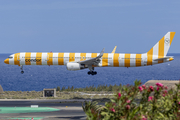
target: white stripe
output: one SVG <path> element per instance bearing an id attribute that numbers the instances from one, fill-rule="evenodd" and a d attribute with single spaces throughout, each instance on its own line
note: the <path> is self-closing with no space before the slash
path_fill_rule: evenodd
<path id="1" fill-rule="evenodd" d="M 170 32 L 168 32 L 164 37 L 164 55 L 165 57 L 169 49 L 170 45 Z"/>
<path id="2" fill-rule="evenodd" d="M 75 60 L 76 62 L 80 61 L 80 53 L 75 53 Z"/>
<path id="3" fill-rule="evenodd" d="M 9 64 L 14 65 L 14 58 L 15 55 L 14 54 L 10 56 L 14 57 L 13 58 L 9 59 Z"/>
<path id="4" fill-rule="evenodd" d="M 135 57 L 136 59 L 136 54 L 130 54 L 130 67 L 136 67 L 136 60 Z"/>
<path id="5" fill-rule="evenodd" d="M 146 66 L 147 64 L 147 53 L 143 53 L 145 54 L 142 54 L 142 57 L 141 66 Z"/>
<path id="6" fill-rule="evenodd" d="M 37 59 L 36 58 L 36 53 L 31 53 L 31 57 L 30 60 L 31 58 L 31 65 L 36 65 L 36 61 L 32 61 L 33 60 Z"/>
<path id="7" fill-rule="evenodd" d="M 20 65 L 25 65 L 25 53 L 20 53 Z"/>
<path id="8" fill-rule="evenodd" d="M 159 47 L 159 41 L 153 48 L 153 55 L 154 55 L 158 56 L 158 53 L 159 49 L 158 51 Z"/>
<path id="9" fill-rule="evenodd" d="M 125 54 L 119 54 L 119 59 L 118 57 L 119 61 L 119 67 L 124 67 L 125 66 L 124 57 L 125 59 Z"/>
<path id="10" fill-rule="evenodd" d="M 156 59 L 158 59 L 158 56 L 153 55 L 153 60 Z M 158 64 L 158 61 L 153 61 L 153 64 Z"/>
<path id="11" fill-rule="evenodd" d="M 69 53 L 64 53 L 64 65 L 66 65 L 69 61 Z"/>
<path id="12" fill-rule="evenodd" d="M 153 48 L 153 60 L 158 58 L 159 45 L 159 41 Z M 157 61 L 153 61 L 153 64 L 157 64 L 159 62 Z"/>
<path id="13" fill-rule="evenodd" d="M 42 65 L 47 65 L 47 53 L 42 53 Z"/>
<path id="14" fill-rule="evenodd" d="M 108 65 L 111 67 L 113 67 L 113 55 L 115 54 L 109 53 L 108 54 Z"/>
<path id="15" fill-rule="evenodd" d="M 53 65 L 58 65 L 58 53 L 53 53 Z"/>
<path id="16" fill-rule="evenodd" d="M 90 59 L 91 57 L 91 53 L 86 53 L 86 60 Z"/>

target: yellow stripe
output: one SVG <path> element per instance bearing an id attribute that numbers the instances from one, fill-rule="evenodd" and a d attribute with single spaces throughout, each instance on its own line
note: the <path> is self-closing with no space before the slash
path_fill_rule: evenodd
<path id="1" fill-rule="evenodd" d="M 64 53 L 58 53 L 58 65 L 64 65 L 64 61 L 63 56 L 64 58 Z"/>
<path id="2" fill-rule="evenodd" d="M 91 56 L 91 58 L 93 58 L 97 57 L 97 53 L 92 53 Z"/>
<path id="3" fill-rule="evenodd" d="M 86 60 L 86 53 L 81 53 L 80 56 L 81 57 L 80 61 L 82 61 Z"/>
<path id="4" fill-rule="evenodd" d="M 119 54 L 114 54 L 113 61 L 113 66 L 118 67 L 119 67 L 119 62 L 118 57 L 119 59 Z"/>
<path id="5" fill-rule="evenodd" d="M 136 66 L 141 66 L 141 54 L 136 54 Z"/>
<path id="6" fill-rule="evenodd" d="M 108 66 L 108 53 L 104 53 L 102 57 L 102 66 Z"/>
<path id="7" fill-rule="evenodd" d="M 70 53 L 69 56 L 69 62 L 71 62 L 75 61 L 75 53 Z"/>
<path id="8" fill-rule="evenodd" d="M 158 58 L 160 58 L 164 57 L 164 36 L 159 42 L 159 49 Z M 164 60 L 160 60 L 159 62 L 158 60 L 158 63 L 162 63 L 163 61 Z"/>
<path id="9" fill-rule="evenodd" d="M 53 53 L 47 53 L 48 56 L 46 57 L 48 57 L 47 60 L 48 58 L 47 65 L 53 65 Z"/>
<path id="10" fill-rule="evenodd" d="M 170 32 L 170 46 L 171 44 L 175 34 L 175 32 Z"/>
<path id="11" fill-rule="evenodd" d="M 30 58 L 31 60 L 31 53 L 25 53 L 25 64 L 27 65 L 31 65 Z"/>
<path id="12" fill-rule="evenodd" d="M 149 52 L 148 50 L 147 57 L 147 65 L 152 65 L 153 53 L 153 47 Z"/>
<path id="13" fill-rule="evenodd" d="M 125 67 L 130 67 L 130 54 L 125 54 L 125 58 L 124 63 L 125 61 Z"/>
<path id="14" fill-rule="evenodd" d="M 14 56 L 14 64 L 16 65 L 20 65 L 20 60 L 19 62 L 20 58 L 20 53 L 16 53 Z"/>
<path id="15" fill-rule="evenodd" d="M 42 53 L 36 53 L 36 65 L 42 65 Z"/>

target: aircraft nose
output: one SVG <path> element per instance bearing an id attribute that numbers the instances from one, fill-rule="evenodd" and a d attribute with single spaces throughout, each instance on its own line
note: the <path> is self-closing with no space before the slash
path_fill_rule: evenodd
<path id="1" fill-rule="evenodd" d="M 4 63 L 9 64 L 9 58 L 8 58 L 4 60 Z"/>

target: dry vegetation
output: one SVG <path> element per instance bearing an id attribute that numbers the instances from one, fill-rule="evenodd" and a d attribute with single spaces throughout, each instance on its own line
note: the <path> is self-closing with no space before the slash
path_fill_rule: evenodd
<path id="1" fill-rule="evenodd" d="M 75 88 L 72 86 L 73 87 L 68 86 L 66 89 L 64 86 L 61 88 L 58 86 L 56 89 L 56 96 L 58 97 L 45 97 L 43 98 L 43 91 L 9 91 L 5 91 L 2 93 L 0 93 L 0 99 L 93 99 L 108 99 L 113 98 L 113 96 L 112 94 L 120 90 L 120 89 L 124 86 L 120 84 L 118 85 L 114 84 L 116 85 L 108 85 L 110 86 L 104 85 L 98 85 L 97 87 L 93 86 L 95 85 L 83 88 Z M 140 94 L 139 94 L 137 95 L 137 99 L 139 99 L 143 96 Z M 125 86 L 129 87 L 132 85 L 126 85 Z M 92 95 L 87 95 L 90 94 Z M 102 95 L 99 95 L 100 94 Z"/>
<path id="2" fill-rule="evenodd" d="M 0 94 L 0 99 L 101 99 L 105 98 L 109 99 L 113 97 L 113 95 L 112 95 L 115 91 L 119 90 L 122 86 L 120 83 L 120 85 L 116 85 L 117 84 L 113 85 L 108 85 L 110 86 L 104 85 L 98 85 L 96 88 L 93 84 L 93 86 L 88 86 L 84 88 L 74 88 L 74 86 L 68 86 L 67 88 L 63 86 L 61 89 L 59 86 L 56 88 L 56 96 L 58 97 L 47 97 L 43 98 L 43 91 L 9 91 L 4 91 L 4 92 Z M 92 94 L 93 95 L 88 95 L 88 94 Z M 102 95 L 99 95 L 100 94 Z"/>
<path id="3" fill-rule="evenodd" d="M 47 97 L 43 98 L 43 91 L 22 91 L 24 92 L 20 91 L 5 91 L 1 94 L 0 95 L 0 99 L 96 99 L 109 98 L 107 99 L 114 97 L 110 94 L 111 95 L 97 95 L 100 94 L 109 94 L 109 92 L 94 92 L 86 91 L 88 92 L 84 91 L 83 93 L 93 94 L 91 95 L 82 94 L 82 92 L 69 92 L 65 91 L 61 92 L 57 91 L 56 94 L 57 97 Z"/>

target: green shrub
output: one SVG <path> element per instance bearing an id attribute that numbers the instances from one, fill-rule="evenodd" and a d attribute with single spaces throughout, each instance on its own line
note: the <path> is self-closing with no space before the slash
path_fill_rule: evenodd
<path id="1" fill-rule="evenodd" d="M 60 87 L 58 86 L 56 89 L 56 91 L 60 91 Z"/>
<path id="2" fill-rule="evenodd" d="M 115 93 L 114 97 L 115 98 L 111 99 L 111 102 L 107 102 L 106 101 L 105 106 L 98 105 L 98 103 L 96 102 L 85 102 L 85 104 L 82 104 L 83 109 L 87 116 L 87 119 L 91 119 L 96 120 L 96 119 L 111 120 L 142 120 L 179 120 L 180 118 L 180 83 L 176 84 L 177 88 L 176 90 L 170 89 L 172 90 L 167 91 L 167 87 L 160 83 L 156 83 L 156 87 L 148 86 L 150 87 L 148 87 L 144 85 L 140 86 L 141 82 L 136 80 L 134 86 L 126 85 L 128 86 L 121 86 L 119 91 Z"/>

